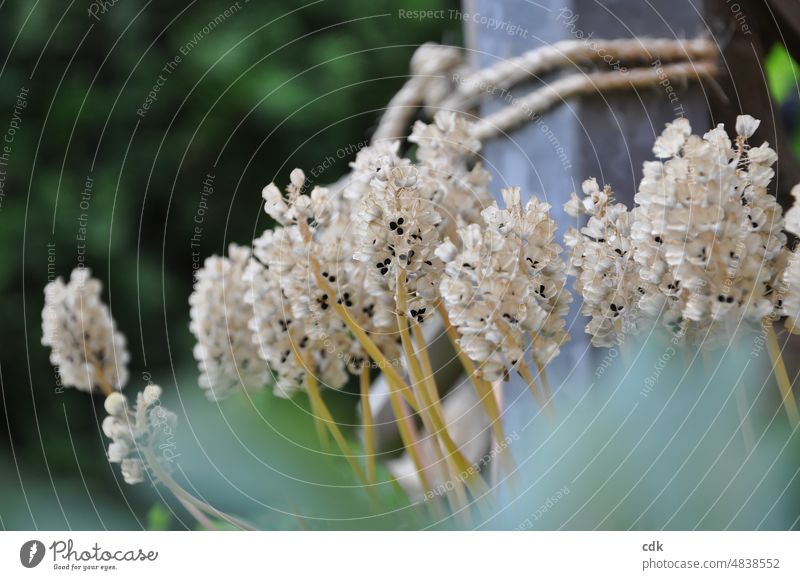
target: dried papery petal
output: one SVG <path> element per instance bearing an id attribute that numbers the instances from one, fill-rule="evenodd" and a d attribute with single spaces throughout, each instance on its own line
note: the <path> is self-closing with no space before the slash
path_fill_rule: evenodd
<path id="1" fill-rule="evenodd" d="M 760 120 L 758 120 L 749 115 L 738 115 L 736 122 L 736 132 L 745 139 L 749 139 L 756 131 L 760 124 Z"/>
<path id="2" fill-rule="evenodd" d="M 789 232 L 794 234 L 800 237 L 800 185 L 799 183 L 792 188 L 791 193 L 793 200 L 793 205 L 787 212 L 785 218 L 785 229 Z"/>

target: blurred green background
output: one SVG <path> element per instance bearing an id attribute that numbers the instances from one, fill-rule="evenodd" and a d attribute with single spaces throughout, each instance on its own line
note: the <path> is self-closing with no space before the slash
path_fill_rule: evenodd
<path id="1" fill-rule="evenodd" d="M 342 462 L 321 454 L 302 400 L 286 402 L 261 393 L 251 401 L 239 397 L 218 406 L 206 402 L 197 386 L 187 303 L 196 259 L 224 251 L 229 242 L 247 243 L 269 225 L 261 209 L 261 188 L 270 181 L 285 183 L 292 168 L 325 166 L 318 182 L 332 182 L 343 173 L 374 127 L 381 110 L 405 80 L 414 47 L 428 40 L 462 44 L 460 21 L 449 19 L 398 20 L 398 1 L 239 2 L 198 0 L 190 3 L 117 1 L 103 12 L 97 4 L 13 0 L 0 3 L 0 45 L 2 49 L 0 135 L 10 128 L 16 104 L 19 116 L 6 162 L 0 218 L 0 342 L 0 529 L 184 528 L 195 524 L 170 502 L 165 508 L 151 485 L 125 486 L 104 458 L 106 441 L 98 427 L 103 415 L 101 399 L 71 390 L 57 393 L 47 351 L 41 344 L 42 290 L 50 275 L 68 276 L 79 257 L 76 237 L 81 213 L 88 213 L 85 262 L 105 284 L 105 295 L 132 354 L 130 392 L 140 389 L 149 378 L 165 388 L 165 405 L 178 412 L 182 477 L 213 503 L 233 512 L 253 514 L 259 526 L 276 529 L 417 528 L 424 524 L 424 514 L 406 508 L 386 517 L 357 518 L 371 511 Z M 772 90 L 782 105 L 783 120 L 799 135 L 795 66 L 782 50 L 775 50 L 767 64 Z M 344 422 L 354 413 L 351 394 L 326 394 Z M 404 10 L 458 7 L 456 0 L 403 0 Z M 92 181 L 88 210 L 79 206 L 88 176 Z M 552 490 L 524 499 L 534 511 Z M 404 507 L 385 485 L 387 507 Z M 211 174 L 214 193 L 204 197 L 201 190 Z M 512 516 L 501 527 L 519 526 Z M 203 231 L 193 241 L 198 218 Z M 19 108 L 19 93 L 26 95 L 24 108 Z"/>
<path id="2" fill-rule="evenodd" d="M 197 385 L 187 313 L 194 259 L 223 251 L 229 242 L 247 243 L 268 224 L 261 208 L 261 188 L 272 180 L 284 183 L 293 167 L 316 168 L 331 154 L 335 159 L 317 180 L 330 183 L 343 174 L 379 118 L 380 110 L 404 82 L 414 47 L 428 40 L 461 43 L 459 22 L 447 19 L 398 20 L 396 2 L 349 0 L 308 2 L 272 1 L 116 2 L 104 12 L 97 5 L 44 0 L 34 3 L 11 0 L 0 4 L 1 88 L 0 133 L 11 121 L 20 91 L 28 93 L 9 158 L 0 215 L 1 370 L 0 433 L 0 529 L 147 527 L 147 513 L 158 497 L 147 485 L 119 487 L 104 456 L 101 399 L 71 390 L 58 395 L 47 351 L 41 344 L 42 289 L 48 280 L 48 243 L 54 247 L 54 273 L 66 277 L 77 263 L 80 204 L 87 177 L 93 178 L 88 213 L 86 263 L 105 284 L 105 296 L 129 343 L 132 359 L 129 392 L 142 388 L 147 374 L 165 389 L 165 404 L 178 412 L 186 454 L 210 454 L 199 476 L 207 486 L 228 485 L 210 464 L 230 459 L 232 447 L 259 454 L 260 463 L 236 482 L 264 503 L 289 509 L 275 485 L 277 464 L 291 471 L 303 470 L 298 439 L 314 446 L 312 429 L 296 405 L 259 396 L 255 405 L 276 428 L 265 427 L 250 404 L 233 400 L 221 409 L 204 401 Z M 403 1 L 405 9 L 457 7 L 455 0 Z M 201 205 L 203 181 L 214 175 L 205 213 Z M 236 430 L 256 427 L 244 450 Z M 351 399 L 343 394 L 330 402 L 352 412 Z M 325 462 L 309 478 L 333 479 Z M 182 527 L 173 517 L 166 522 L 156 512 L 154 526 Z M 202 219 L 200 241 L 192 248 L 195 218 Z M 283 515 L 274 511 L 269 527 L 282 527 Z M 155 85 L 157 89 L 149 110 L 142 109 Z M 308 470 L 319 463 L 319 456 L 311 450 Z M 311 514 L 317 508 L 310 504 L 297 511 Z"/>

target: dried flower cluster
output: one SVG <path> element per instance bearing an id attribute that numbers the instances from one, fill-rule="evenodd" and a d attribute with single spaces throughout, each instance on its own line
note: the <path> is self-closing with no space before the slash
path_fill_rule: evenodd
<path id="1" fill-rule="evenodd" d="M 146 464 L 141 454 L 156 449 L 160 446 L 167 447 L 172 445 L 177 419 L 175 415 L 160 405 L 161 388 L 155 385 L 149 385 L 137 395 L 134 408 L 130 409 L 124 395 L 114 392 L 105 399 L 105 408 L 108 414 L 102 423 L 103 433 L 112 440 L 108 447 L 108 462 L 120 464 L 121 472 L 126 483 L 133 485 L 143 481 L 146 470 Z M 168 467 L 168 461 L 163 453 L 155 459 L 163 469 Z"/>
<path id="2" fill-rule="evenodd" d="M 207 259 L 203 267 L 197 271 L 195 287 L 190 299 L 190 329 L 198 341 L 193 351 L 200 370 L 199 383 L 211 400 L 221 400 L 240 386 L 248 390 L 262 389 L 269 381 L 269 372 L 266 364 L 259 356 L 249 328 L 252 309 L 244 302 L 248 287 L 244 274 L 250 260 L 250 252 L 248 248 L 230 244 L 228 257 L 213 256 Z"/>
<path id="3" fill-rule="evenodd" d="M 589 214 L 588 224 L 579 233 L 573 230 L 567 235 L 567 245 L 572 248 L 571 265 L 577 278 L 576 289 L 584 298 L 583 313 L 593 317 L 587 328 L 595 344 L 608 346 L 635 329 L 643 318 L 659 318 L 676 332 L 684 332 L 691 326 L 701 343 L 712 347 L 726 338 L 740 321 L 760 324 L 765 318 L 779 313 L 784 309 L 778 289 L 784 276 L 787 255 L 782 210 L 767 190 L 774 173 L 775 153 L 766 143 L 754 148 L 746 143 L 760 123 L 748 115 L 738 117 L 736 142 L 732 142 L 721 124 L 701 137 L 693 134 L 686 118 L 670 123 L 656 141 L 653 151 L 659 160 L 644 164 L 644 175 L 635 198 L 637 205 L 630 213 L 623 204 L 610 204 L 610 189 L 600 190 L 592 179 L 584 184 L 584 200 L 574 195 L 565 208 L 573 215 Z"/>
<path id="4" fill-rule="evenodd" d="M 331 188 L 313 187 L 308 193 L 304 173 L 296 168 L 284 193 L 273 183 L 263 189 L 266 213 L 278 223 L 255 240 L 250 258 L 233 259 L 213 258 L 202 273 L 209 283 L 197 287 L 192 298 L 193 330 L 198 340 L 198 357 L 205 373 L 202 382 L 234 386 L 238 361 L 251 359 L 248 345 L 238 340 L 244 318 L 234 317 L 236 340 L 227 340 L 224 331 L 212 336 L 213 321 L 221 326 L 223 310 L 219 288 L 220 276 L 241 276 L 241 284 L 229 279 L 233 302 L 242 299 L 255 351 L 273 374 L 275 393 L 284 397 L 304 388 L 308 371 L 322 384 L 333 389 L 344 387 L 350 374 L 358 374 L 371 359 L 342 316 L 342 311 L 382 351 L 384 364 L 400 360 L 400 339 L 396 314 L 398 283 L 405 297 L 402 315 L 421 323 L 435 312 L 443 266 L 435 254 L 444 232 L 474 221 L 490 203 L 489 176 L 480 164 L 470 161 L 481 145 L 472 135 L 472 125 L 454 114 L 440 113 L 432 125 L 417 124 L 410 140 L 418 144 L 416 164 L 398 155 L 399 143 L 386 142 L 362 149 L 351 166 L 351 174 Z M 220 388 L 220 398 L 232 389 Z M 210 298 L 196 296 L 204 290 Z M 228 373 L 229 382 L 217 374 Z"/>
<path id="5" fill-rule="evenodd" d="M 475 158 L 481 146 L 470 123 L 451 113 L 438 113 L 432 124 L 416 123 L 409 140 L 416 145 L 416 159 L 401 158 L 397 142 L 381 142 L 359 151 L 348 176 L 329 188 L 309 185 L 303 172 L 295 168 L 284 191 L 272 183 L 262 190 L 265 211 L 278 225 L 265 231 L 249 248 L 231 244 L 227 257 L 212 256 L 199 271 L 189 303 L 201 386 L 215 402 L 240 388 L 253 390 L 271 386 L 278 397 L 308 391 L 321 434 L 327 427 L 361 478 L 374 477 L 374 465 L 362 471 L 319 396 L 318 386 L 340 390 L 353 375 L 361 375 L 361 397 L 368 397 L 369 368 L 376 364 L 386 372 L 395 413 L 403 413 L 402 397 L 419 415 L 442 455 L 442 470 L 469 469 L 447 430 L 420 326 L 439 312 L 465 368 L 477 367 L 475 385 L 483 401 L 491 382 L 519 372 L 543 406 L 528 361 L 534 362 L 546 395 L 548 389 L 543 370 L 569 338 L 565 322 L 572 297 L 565 283 L 572 274 L 593 345 L 612 346 L 657 318 L 681 336 L 689 330 L 706 346 L 726 338 L 741 321 L 757 324 L 783 314 L 791 331 L 800 317 L 800 256 L 788 251 L 784 229 L 800 235 L 800 208 L 785 216 L 768 190 L 777 156 L 767 143 L 754 147 L 747 143 L 759 124 L 753 117 L 740 116 L 733 142 L 721 125 L 702 136 L 693 135 L 688 120 L 670 122 L 652 148 L 658 160 L 647 162 L 632 210 L 613 199 L 613 191 L 589 178 L 564 207 L 568 214 L 586 223 L 565 233 L 568 260 L 563 259 L 549 205 L 532 196 L 524 205 L 519 187 L 502 190 L 503 206 L 491 199 L 488 173 Z M 101 285 L 83 269 L 76 269 L 66 286 L 60 279 L 47 285 L 42 337 L 64 384 L 89 392 L 99 388 L 108 395 L 103 432 L 109 437 L 108 460 L 120 464 L 126 483 L 139 483 L 149 471 L 198 509 L 211 508 L 182 491 L 168 475 L 168 459 L 152 452 L 174 433 L 176 417 L 160 405 L 161 389 L 151 384 L 138 394 L 132 409 L 120 392 L 128 379 L 125 341 L 100 298 Z M 413 434 L 400 422 L 401 435 L 424 488 L 424 467 L 414 455 Z M 499 423 L 499 409 L 485 402 L 487 417 Z"/>
<path id="6" fill-rule="evenodd" d="M 309 195 L 304 194 L 305 177 L 302 171 L 294 170 L 285 198 L 273 183 L 264 190 L 266 212 L 281 225 L 266 232 L 254 242 L 253 256 L 247 275 L 250 288 L 244 299 L 252 306 L 253 316 L 250 326 L 260 354 L 275 374 L 275 389 L 278 394 L 285 396 L 304 388 L 305 375 L 309 370 L 327 387 L 338 389 L 346 384 L 349 371 L 356 374 L 369 362 L 363 348 L 353 337 L 334 306 L 345 308 L 359 325 L 392 352 L 396 351 L 394 339 L 394 322 L 387 297 L 367 290 L 366 266 L 353 260 L 350 205 L 340 189 L 337 193 L 316 186 Z"/>
<path id="7" fill-rule="evenodd" d="M 654 291 L 651 284 L 639 278 L 639 269 L 633 257 L 631 242 L 631 213 L 623 203 L 614 203 L 612 189 L 607 186 L 601 190 L 594 178 L 584 181 L 582 188 L 585 197 L 580 199 L 574 192 L 565 207 L 567 214 L 576 217 L 583 215 L 588 216 L 587 224 L 578 231 L 572 227 L 565 235 L 565 244 L 570 250 L 570 274 L 575 276 L 575 290 L 582 298 L 581 313 L 591 318 L 585 329 L 595 346 L 609 346 L 619 343 L 626 334 L 635 331 L 641 317 L 638 305 L 643 295 Z"/>
<path id="8" fill-rule="evenodd" d="M 482 145 L 474 135 L 473 125 L 464 118 L 453 113 L 442 112 L 436 115 L 432 125 L 417 121 L 408 140 L 417 145 L 416 156 L 418 167 L 434 185 L 431 200 L 442 217 L 440 229 L 444 234 L 452 234 L 455 227 L 480 222 L 480 212 L 494 201 L 489 188 L 490 175 L 479 161 L 473 162 Z"/>
<path id="9" fill-rule="evenodd" d="M 161 387 L 150 385 L 137 395 L 135 407 L 130 411 L 125 396 L 120 392 L 129 380 L 126 367 L 129 357 L 123 335 L 116 330 L 116 323 L 100 297 L 102 287 L 99 281 L 91 277 L 89 269 L 80 267 L 73 270 L 68 285 L 59 278 L 45 287 L 45 306 L 43 312 L 43 344 L 51 348 L 51 362 L 58 370 L 62 383 L 90 393 L 97 389 L 106 394 L 105 407 L 109 415 L 102 423 L 103 433 L 112 440 L 108 448 L 108 461 L 120 464 L 124 480 L 131 485 L 143 481 L 146 468 L 140 452 L 146 448 L 151 449 L 174 436 L 176 416 L 160 405 Z M 170 451 L 154 461 L 165 463 Z"/>
<path id="10" fill-rule="evenodd" d="M 522 361 L 528 347 L 537 365 L 544 366 L 558 354 L 560 345 L 569 338 L 564 329 L 564 319 L 572 296 L 565 290 L 566 266 L 560 256 L 561 248 L 554 242 L 555 224 L 548 214 L 550 206 L 534 198 L 523 207 L 519 188 L 510 188 L 502 191 L 506 207 L 502 209 L 495 204 L 482 211 L 483 225 L 471 224 L 457 230 L 461 240 L 461 250 L 449 239 L 437 249 L 437 255 L 446 265 L 441 285 L 441 294 L 452 322 L 461 335 L 461 348 L 481 369 L 485 378 L 495 380 L 505 375 Z"/>
<path id="11" fill-rule="evenodd" d="M 129 358 L 124 335 L 118 331 L 108 308 L 99 297 L 103 287 L 99 281 L 91 277 L 91 272 L 86 268 L 77 268 L 71 274 L 70 281 L 66 284 L 59 278 L 45 286 L 45 303 L 42 315 L 42 344 L 51 348 L 50 361 L 58 371 L 63 385 L 88 392 L 98 389 L 109 391 L 113 389 L 121 390 L 128 379 L 127 365 Z"/>

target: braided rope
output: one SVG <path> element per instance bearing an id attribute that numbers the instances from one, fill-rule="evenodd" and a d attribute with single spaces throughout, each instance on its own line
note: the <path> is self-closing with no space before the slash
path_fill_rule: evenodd
<path id="1" fill-rule="evenodd" d="M 680 60 L 713 59 L 716 54 L 716 46 L 707 38 L 690 39 L 685 41 L 666 39 L 638 39 L 596 40 L 590 44 L 579 40 L 562 41 L 529 51 L 518 57 L 500 61 L 492 66 L 475 71 L 457 84 L 454 91 L 438 105 L 443 108 L 453 110 L 464 110 L 476 104 L 488 86 L 506 90 L 518 83 L 548 72 L 586 62 L 601 62 L 608 56 L 612 56 L 612 62 L 652 62 L 656 59 L 665 62 Z"/>
<path id="2" fill-rule="evenodd" d="M 483 95 L 498 89 L 505 90 L 532 77 L 583 62 L 603 62 L 611 54 L 616 62 L 658 62 L 660 66 L 637 67 L 590 73 L 576 72 L 563 77 L 518 99 L 514 99 L 505 108 L 478 121 L 478 136 L 484 141 L 536 117 L 565 99 L 584 94 L 654 86 L 664 81 L 683 82 L 712 77 L 716 71 L 717 48 L 710 39 L 704 37 L 684 40 L 639 38 L 610 40 L 596 39 L 590 43 L 580 40 L 566 40 L 531 50 L 518 57 L 500 61 L 489 67 L 473 72 L 465 67 L 460 49 L 431 43 L 422 44 L 412 57 L 410 78 L 389 103 L 372 138 L 373 142 L 385 139 L 399 139 L 405 136 L 418 107 L 425 105 L 429 112 L 436 109 L 463 111 L 475 106 Z M 660 64 L 662 62 L 679 61 L 671 64 Z"/>
<path id="3" fill-rule="evenodd" d="M 424 103 L 426 98 L 434 98 L 426 95 L 441 94 L 445 83 L 444 92 L 449 91 L 449 81 L 444 75 L 449 71 L 463 65 L 461 51 L 456 47 L 438 45 L 434 43 L 425 43 L 416 50 L 410 64 L 411 77 L 390 101 L 372 138 L 373 142 L 388 139 L 398 139 L 404 137 L 417 108 Z"/>
<path id="4" fill-rule="evenodd" d="M 559 79 L 516 100 L 504 108 L 477 121 L 475 136 L 483 142 L 526 122 L 535 120 L 536 116 L 546 111 L 562 101 L 577 96 L 618 90 L 651 87 L 665 81 L 672 83 L 686 82 L 693 80 L 713 77 L 717 70 L 716 61 L 707 60 L 695 62 L 685 62 L 663 65 L 657 69 L 652 67 L 631 68 L 624 71 L 599 72 L 583 74 L 572 74 Z"/>

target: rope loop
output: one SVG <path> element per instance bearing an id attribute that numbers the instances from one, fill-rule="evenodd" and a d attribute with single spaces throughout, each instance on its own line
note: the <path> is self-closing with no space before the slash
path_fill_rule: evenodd
<path id="1" fill-rule="evenodd" d="M 410 62 L 410 77 L 389 103 L 373 136 L 373 142 L 385 139 L 401 139 L 406 135 L 417 109 L 423 105 L 428 116 L 441 109 L 463 112 L 473 109 L 486 97 L 500 89 L 505 91 L 520 83 L 553 71 L 574 69 L 584 64 L 608 63 L 608 55 L 613 56 L 614 70 L 569 72 L 519 98 L 512 99 L 506 107 L 478 121 L 477 137 L 484 142 L 527 122 L 565 100 L 580 95 L 619 90 L 635 90 L 665 82 L 686 82 L 711 78 L 716 74 L 718 49 L 711 39 L 704 36 L 692 39 L 635 38 L 631 39 L 597 39 L 590 43 L 578 40 L 566 40 L 534 49 L 514 58 L 500 60 L 492 66 L 475 71 L 468 68 L 464 61 L 462 49 L 429 42 L 418 47 Z M 618 66 L 623 63 L 633 63 L 632 67 Z"/>

